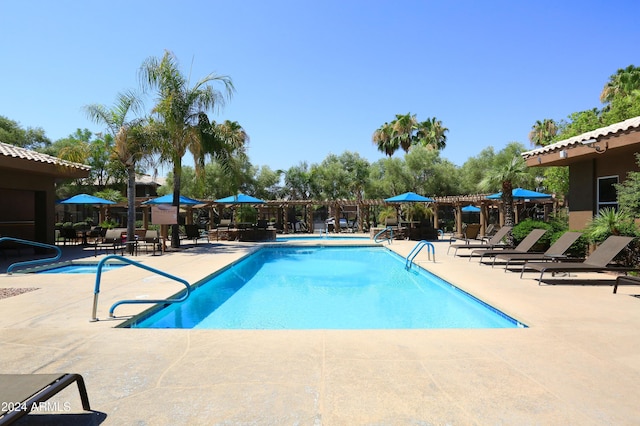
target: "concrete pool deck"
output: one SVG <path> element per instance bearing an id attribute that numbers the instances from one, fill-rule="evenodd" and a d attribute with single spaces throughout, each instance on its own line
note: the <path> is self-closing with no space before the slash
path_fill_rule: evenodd
<path id="1" fill-rule="evenodd" d="M 416 263 L 530 326 L 524 329 L 444 330 L 166 330 L 113 328 L 125 319 L 108 320 L 108 308 L 119 299 L 166 298 L 180 289 L 180 285 L 140 268 L 128 267 L 104 273 L 96 322 L 90 322 L 95 275 L 0 275 L 0 288 L 39 288 L 33 291 L 0 300 L 0 373 L 80 373 L 85 380 L 93 413 L 83 413 L 76 387 L 70 386 L 51 400 L 71 404 L 70 412 L 60 411 L 29 420 L 41 424 L 183 425 L 239 424 L 300 425 L 527 424 L 632 425 L 640 419 L 640 303 L 638 287 L 621 287 L 612 295 L 612 276 L 586 273 L 582 278 L 597 279 L 584 286 L 574 278 L 548 285 L 538 285 L 533 272 L 521 280 L 518 274 L 446 254 L 448 242 L 435 242 L 436 262 L 428 261 L 426 251 L 417 256 Z M 232 242 L 202 243 L 160 256 L 142 255 L 132 259 L 194 282 L 250 252 L 257 244 Z M 405 256 L 416 242 L 397 241 L 385 246 Z M 142 311 L 149 305 L 123 305 L 115 310 L 118 317 Z M 93 251 L 67 248 L 64 256 L 93 258 Z"/>

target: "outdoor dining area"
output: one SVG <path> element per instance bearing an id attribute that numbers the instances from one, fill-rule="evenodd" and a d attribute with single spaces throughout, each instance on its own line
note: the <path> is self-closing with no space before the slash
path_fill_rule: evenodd
<path id="1" fill-rule="evenodd" d="M 453 237 L 461 238 L 472 232 L 479 237 L 490 235 L 492 229 L 500 228 L 504 223 L 500 193 L 438 197 L 427 197 L 411 192 L 380 200 L 263 200 L 242 193 L 214 200 L 198 200 L 180 195 L 179 207 L 173 205 L 173 194 L 136 201 L 137 219 L 136 227 L 142 231 L 156 230 L 165 247 L 171 239 L 170 226 L 176 224 L 180 225 L 181 236 L 196 243 L 202 238 L 212 241 L 233 241 L 254 242 L 275 241 L 278 234 L 300 233 L 330 233 L 353 232 L 368 233 L 372 238 L 381 231 L 393 232 L 393 239 L 422 240 L 436 240 L 445 233 Z M 66 200 L 60 201 L 60 206 L 91 206 L 99 209 L 100 221 L 97 226 L 87 223 L 69 223 L 56 234 L 56 244 L 91 244 L 104 239 L 107 227 L 101 227 L 104 217 L 120 217 L 121 222 L 110 227 L 123 227 L 127 207 L 84 194 Z M 542 219 L 550 213 L 554 205 L 553 196 L 516 187 L 513 194 L 517 223 L 521 218 L 535 216 Z M 135 248 L 130 246 L 127 251 L 133 253 Z M 386 216 L 379 215 L 386 210 Z"/>

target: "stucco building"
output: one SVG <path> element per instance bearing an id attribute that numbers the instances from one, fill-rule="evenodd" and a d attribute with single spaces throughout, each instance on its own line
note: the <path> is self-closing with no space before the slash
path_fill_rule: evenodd
<path id="1" fill-rule="evenodd" d="M 547 146 L 522 153 L 527 165 L 531 167 L 569 166 L 569 228 L 577 230 L 583 229 L 601 208 L 608 207 L 618 208 L 617 195 L 614 185 L 623 182 L 631 171 L 640 171 L 637 165 L 635 154 L 640 152 L 640 117 L 636 117 L 591 131 Z"/>
<path id="2" fill-rule="evenodd" d="M 0 142 L 0 235 L 53 244 L 54 240 L 55 216 L 55 186 L 57 179 L 82 178 L 89 176 L 90 167 L 82 164 L 70 162 L 54 157 L 19 147 Z"/>

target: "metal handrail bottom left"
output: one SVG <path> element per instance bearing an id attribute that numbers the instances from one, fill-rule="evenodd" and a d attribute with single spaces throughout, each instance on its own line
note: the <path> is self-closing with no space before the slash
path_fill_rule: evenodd
<path id="1" fill-rule="evenodd" d="M 52 262 L 54 262 L 60 259 L 62 255 L 62 250 L 58 247 L 54 245 L 43 243 L 11 237 L 0 237 L 0 244 L 5 241 L 10 241 L 22 244 L 27 245 L 44 248 L 51 249 L 57 252 L 56 256 L 49 258 L 45 258 L 26 261 L 22 261 L 13 263 L 7 267 L 7 274 L 11 275 L 14 269 L 21 266 L 30 266 Z"/>
<path id="2" fill-rule="evenodd" d="M 181 283 L 185 285 L 186 291 L 180 297 L 173 299 L 122 300 L 115 303 L 110 307 L 109 314 L 109 318 L 114 318 L 114 311 L 116 307 L 122 304 L 140 304 L 171 303 L 181 302 L 187 299 L 191 292 L 191 285 L 185 280 L 167 273 L 140 263 L 119 255 L 108 255 L 99 262 L 97 267 L 92 316 L 91 322 L 98 321 L 97 314 L 98 297 L 100 290 L 100 283 L 103 265 L 110 260 L 115 259 L 141 268 Z"/>

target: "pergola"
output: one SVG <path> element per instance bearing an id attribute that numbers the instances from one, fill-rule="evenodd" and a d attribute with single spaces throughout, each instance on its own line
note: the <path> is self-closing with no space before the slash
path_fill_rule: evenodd
<path id="1" fill-rule="evenodd" d="M 290 224 L 285 216 L 287 211 L 293 207 L 302 207 L 304 211 L 303 216 L 303 221 L 308 229 L 313 229 L 313 210 L 319 206 L 326 207 L 330 216 L 339 217 L 341 211 L 348 210 L 356 212 L 358 231 L 362 232 L 365 228 L 365 218 L 369 217 L 370 209 L 375 206 L 386 206 L 394 204 L 380 199 L 349 200 L 345 199 L 331 200 L 308 200 L 268 200 L 263 204 L 255 204 L 260 219 L 275 216 L 282 227 L 283 232 L 290 233 Z M 480 235 L 485 235 L 491 209 L 498 209 L 500 226 L 504 225 L 504 218 L 501 200 L 486 199 L 488 194 L 455 195 L 454 196 L 432 197 L 433 201 L 433 220 L 436 227 L 439 222 L 439 212 L 444 208 L 452 208 L 454 213 L 456 233 L 462 233 L 462 207 L 469 205 L 474 205 L 480 208 Z M 210 209 L 210 216 L 220 211 L 226 205 L 218 203 L 214 200 L 201 200 L 202 204 L 191 206 L 183 206 L 187 213 L 191 212 L 194 208 L 201 208 Z M 545 219 L 556 204 L 555 199 L 537 200 L 534 203 L 544 205 Z M 143 216 L 143 227 L 148 227 L 149 220 L 148 207 L 140 204 L 147 198 L 138 198 L 136 202 L 136 207 L 145 209 Z M 188 224 L 192 224 L 193 214 L 186 214 L 186 220 Z M 523 200 L 514 200 L 515 206 L 524 204 Z M 516 209 L 516 224 L 519 220 L 517 207 Z M 336 221 L 336 229 L 339 233 L 339 221 Z"/>

